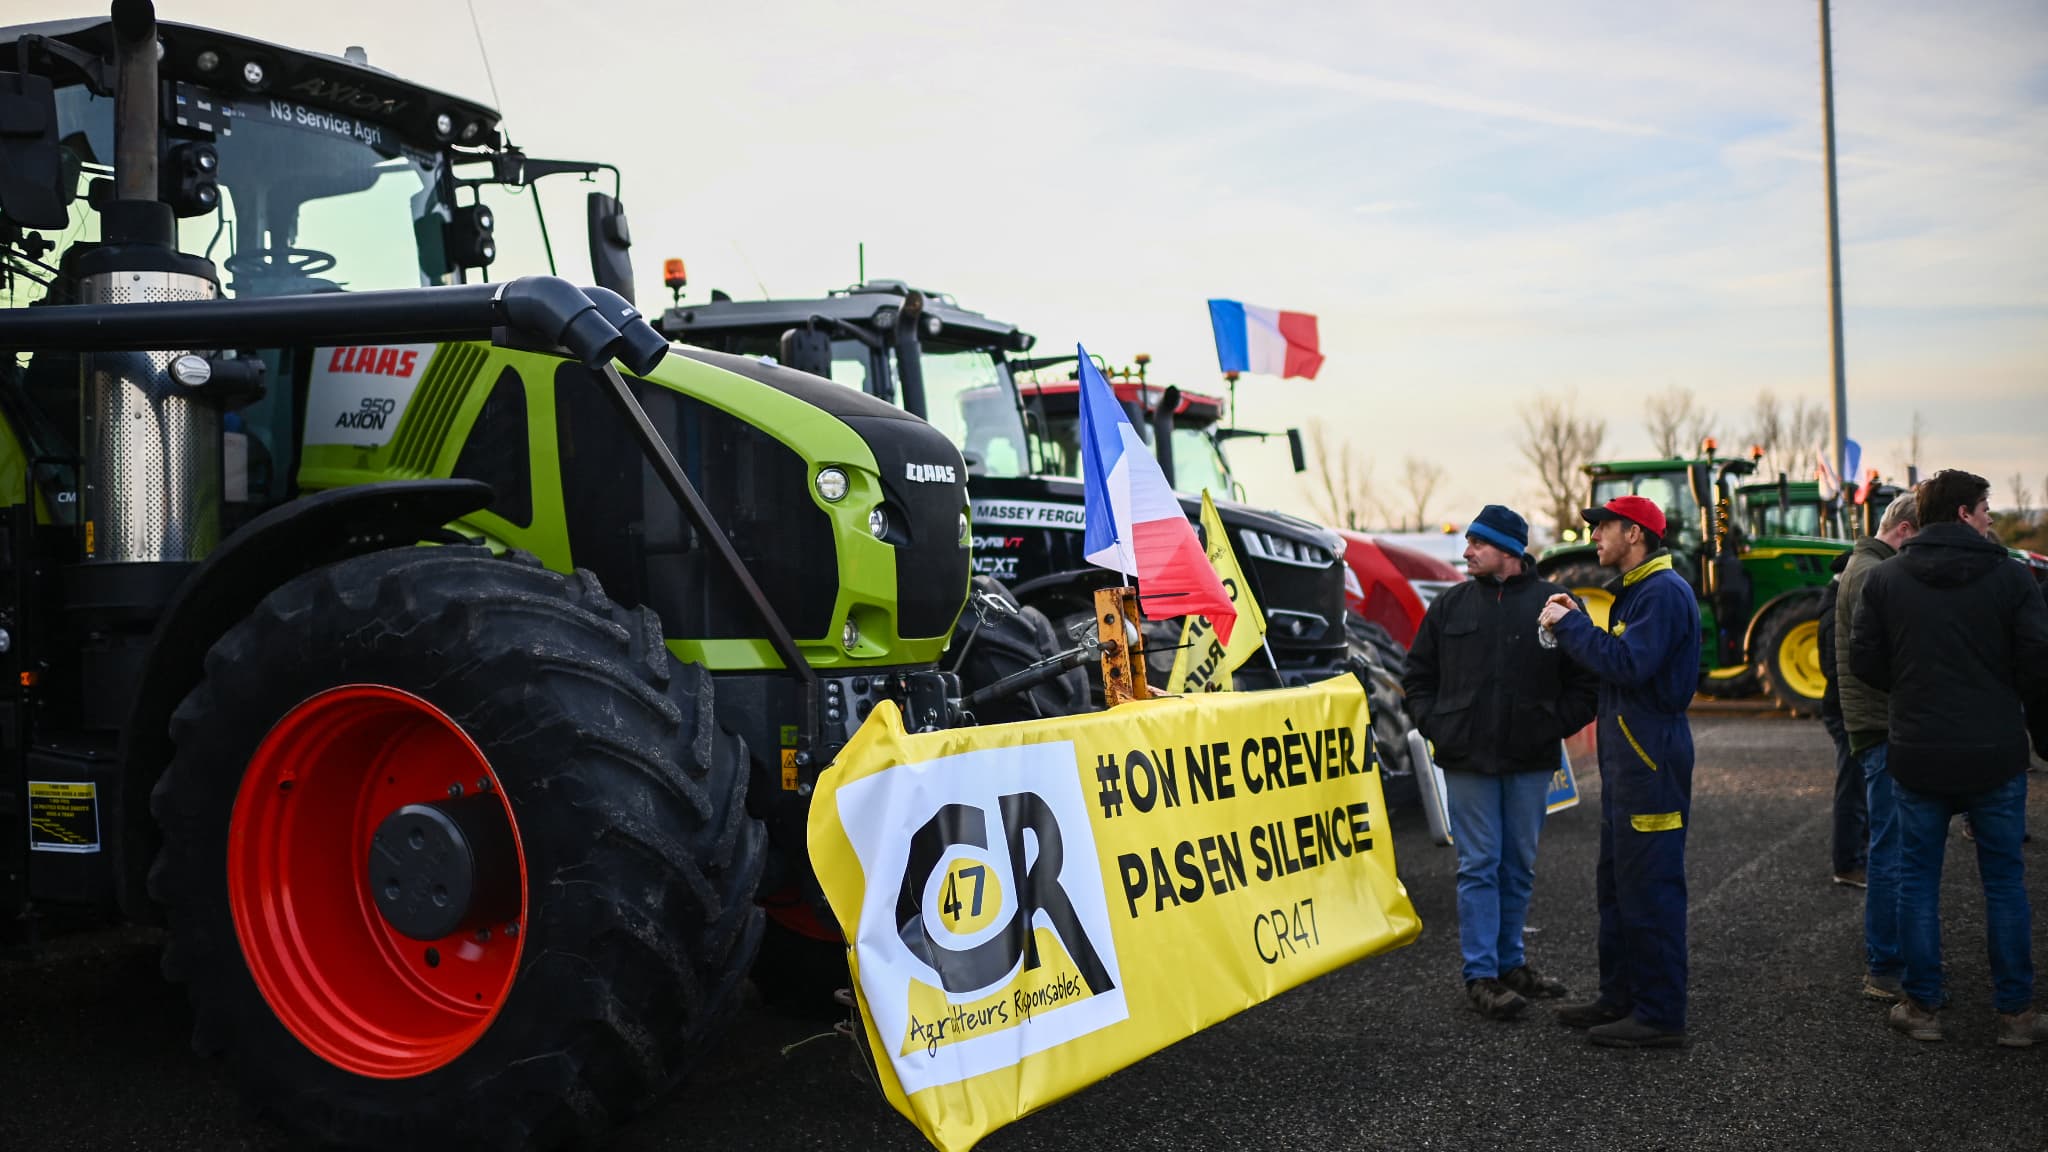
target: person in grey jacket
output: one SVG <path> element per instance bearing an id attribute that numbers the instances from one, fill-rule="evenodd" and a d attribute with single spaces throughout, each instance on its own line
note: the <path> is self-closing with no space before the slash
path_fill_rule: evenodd
<path id="1" fill-rule="evenodd" d="M 1876 536 L 1858 539 L 1840 579 L 1834 634 L 1843 726 L 1863 774 L 1869 824 L 1865 925 L 1866 969 L 1862 986 L 1863 996 L 1888 1002 L 1898 999 L 1904 962 L 1900 952 L 1897 917 L 1899 857 L 1893 782 L 1887 772 L 1888 692 L 1857 677 L 1851 666 L 1855 611 L 1869 576 L 1918 532 L 1918 511 L 1913 494 L 1900 495 L 1886 508 Z"/>

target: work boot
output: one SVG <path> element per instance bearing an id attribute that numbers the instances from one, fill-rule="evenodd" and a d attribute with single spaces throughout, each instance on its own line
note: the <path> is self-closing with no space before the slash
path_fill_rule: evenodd
<path id="1" fill-rule="evenodd" d="M 1684 1046 L 1684 1032 L 1661 1029 L 1648 1024 L 1631 1015 L 1624 1018 L 1592 1028 L 1587 1032 L 1588 1040 L 1596 1046 L 1623 1048 L 1674 1048 Z"/>
<path id="2" fill-rule="evenodd" d="M 2030 1007 L 2016 1013 L 1998 1013 L 1998 1026 L 1997 1045 L 2006 1047 L 2026 1048 L 2038 1043 L 2048 1043 L 2048 1018 L 2040 1017 L 2034 1008 Z"/>
<path id="3" fill-rule="evenodd" d="M 1561 980 L 1544 975 L 1529 965 L 1525 964 L 1501 973 L 1500 982 L 1513 991 L 1529 999 L 1558 999 L 1564 997 L 1568 990 Z"/>
<path id="4" fill-rule="evenodd" d="M 1561 1025 L 1574 1028 L 1588 1028 L 1609 1024 L 1630 1017 L 1630 1011 L 1596 999 L 1591 1002 L 1563 1007 L 1554 1016 Z"/>
<path id="5" fill-rule="evenodd" d="M 1940 1022 L 1934 1011 L 1920 1005 L 1908 996 L 1902 995 L 1887 1013 L 1887 1026 L 1917 1041 L 1933 1042 L 1945 1039 Z"/>
<path id="6" fill-rule="evenodd" d="M 1844 872 L 1837 872 L 1832 875 L 1833 884 L 1859 889 L 1868 889 L 1866 868 L 1857 868 Z"/>
<path id="7" fill-rule="evenodd" d="M 1891 1002 L 1900 999 L 1902 992 L 1900 978 L 1894 975 L 1881 975 L 1867 972 L 1862 979 L 1861 993 L 1864 998 L 1877 1001 Z"/>
<path id="8" fill-rule="evenodd" d="M 1469 981 L 1466 986 L 1468 1000 L 1484 1015 L 1491 1019 L 1508 1020 L 1515 1018 L 1527 1007 L 1527 1000 L 1497 979 L 1486 978 Z"/>

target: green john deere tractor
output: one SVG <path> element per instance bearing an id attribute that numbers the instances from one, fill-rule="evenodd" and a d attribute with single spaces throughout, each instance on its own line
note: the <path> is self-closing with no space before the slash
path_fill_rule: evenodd
<path id="1" fill-rule="evenodd" d="M 1817 651 L 1819 602 L 1835 559 L 1849 548 L 1849 541 L 1809 535 L 1751 533 L 1743 524 L 1738 491 L 1755 468 L 1754 460 L 1717 458 L 1710 448 L 1702 458 L 1603 462 L 1587 465 L 1590 508 L 1627 493 L 1646 496 L 1665 511 L 1669 530 L 1665 541 L 1678 571 L 1693 585 L 1700 602 L 1702 635 L 1700 691 L 1708 696 L 1741 697 L 1764 691 L 1780 707 L 1799 715 L 1817 715 L 1825 684 Z M 1614 595 L 1608 588 L 1616 574 L 1598 566 L 1592 545 L 1578 542 L 1552 546 L 1539 559 L 1539 572 L 1582 596 L 1593 619 L 1604 626 Z M 1761 520 L 1759 526 L 1776 527 L 1776 521 Z"/>
<path id="2" fill-rule="evenodd" d="M 44 906 L 77 905 L 168 927 L 167 973 L 188 987 L 200 1050 L 227 1056 L 253 1102 L 300 1138 L 325 1145 L 530 1148 L 585 1142 L 688 1073 L 735 999 L 763 931 L 762 893 L 814 896 L 803 835 L 813 781 L 880 699 L 896 701 L 919 730 L 959 724 L 973 704 L 937 665 L 970 584 L 965 466 L 943 433 L 879 399 L 752 359 L 671 348 L 631 307 L 625 222 L 615 194 L 592 193 L 587 224 L 598 289 L 540 276 L 479 284 L 502 243 L 489 199 L 553 173 L 596 174 L 605 166 L 532 160 L 504 144 L 493 111 L 346 60 L 155 19 L 148 0 L 116 0 L 113 15 L 0 30 L 0 542 L 0 930 L 32 933 Z"/>

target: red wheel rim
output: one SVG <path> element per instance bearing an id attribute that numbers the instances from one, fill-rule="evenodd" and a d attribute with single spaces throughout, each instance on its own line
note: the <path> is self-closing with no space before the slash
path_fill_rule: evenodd
<path id="1" fill-rule="evenodd" d="M 367 1077 L 393 1079 L 423 1075 L 458 1058 L 490 1027 L 510 992 L 524 941 L 526 863 L 515 817 L 487 758 L 449 717 L 424 699 L 381 685 L 351 685 L 324 691 L 293 708 L 266 736 L 242 777 L 231 820 L 227 866 L 228 896 L 238 938 L 252 977 L 279 1020 L 310 1050 L 336 1067 Z M 483 787 L 499 799 L 517 860 L 521 913 L 506 924 L 461 931 L 435 941 L 419 941 L 395 931 L 378 910 L 367 873 L 372 837 L 383 819 L 407 804 L 429 804 Z"/>

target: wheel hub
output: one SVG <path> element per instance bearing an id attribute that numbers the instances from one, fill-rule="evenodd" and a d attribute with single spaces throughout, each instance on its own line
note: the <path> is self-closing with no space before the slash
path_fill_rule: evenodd
<path id="1" fill-rule="evenodd" d="M 367 861 L 367 881 L 379 913 L 394 930 L 415 940 L 435 941 L 463 929 L 506 923 L 518 915 L 518 862 L 500 802 L 486 793 L 429 804 L 406 804 L 384 819 L 375 832 Z"/>

